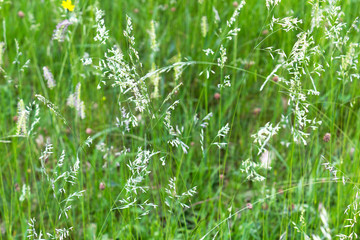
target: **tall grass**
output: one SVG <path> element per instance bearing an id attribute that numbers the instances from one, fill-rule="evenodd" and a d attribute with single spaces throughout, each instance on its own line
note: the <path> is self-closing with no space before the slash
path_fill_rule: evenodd
<path id="1" fill-rule="evenodd" d="M 350 0 L 265 1 L 140 1 L 51 1 L 0 0 L 0 153 L 0 239 L 337 239 L 356 239 L 360 228 L 357 223 L 359 198 L 359 147 L 360 131 L 358 95 L 359 82 L 358 63 L 359 55 L 358 2 Z"/>

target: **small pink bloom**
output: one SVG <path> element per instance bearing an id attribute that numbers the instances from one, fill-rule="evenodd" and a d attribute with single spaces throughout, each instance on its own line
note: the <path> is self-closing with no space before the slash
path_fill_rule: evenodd
<path id="1" fill-rule="evenodd" d="M 91 128 L 87 128 L 86 130 L 86 134 L 90 135 L 92 133 L 92 129 Z"/>
<path id="2" fill-rule="evenodd" d="M 23 18 L 25 17 L 25 15 L 23 11 L 19 11 L 18 13 L 18 17 Z"/>
<path id="3" fill-rule="evenodd" d="M 325 142 L 329 142 L 331 138 L 331 134 L 330 133 L 326 133 L 323 138 L 324 143 Z"/>

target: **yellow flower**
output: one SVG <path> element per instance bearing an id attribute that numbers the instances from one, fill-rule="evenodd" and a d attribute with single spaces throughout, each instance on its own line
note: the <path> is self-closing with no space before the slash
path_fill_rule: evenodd
<path id="1" fill-rule="evenodd" d="M 67 1 L 62 1 L 62 5 L 64 9 L 68 9 L 69 11 L 73 11 L 75 6 L 72 4 L 71 0 L 65 0 Z"/>

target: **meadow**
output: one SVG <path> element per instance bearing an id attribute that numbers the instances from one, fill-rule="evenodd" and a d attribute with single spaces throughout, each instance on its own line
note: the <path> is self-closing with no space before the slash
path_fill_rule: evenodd
<path id="1" fill-rule="evenodd" d="M 102 0 L 0 0 L 0 239 L 281 239 L 357 239 L 360 232 L 360 190 L 359 183 L 360 129 L 359 18 L 360 2 L 356 0 L 249 0 L 245 1 L 215 0 Z"/>

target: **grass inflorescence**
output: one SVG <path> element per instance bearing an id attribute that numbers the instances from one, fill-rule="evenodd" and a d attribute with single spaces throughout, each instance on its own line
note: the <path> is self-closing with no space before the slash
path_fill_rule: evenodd
<path id="1" fill-rule="evenodd" d="M 51 0 L 47 1 L 0 0 L 0 150 L 0 239 L 316 239 L 357 239 L 360 228 L 356 219 L 360 217 L 359 162 L 360 127 L 359 96 L 359 2 L 351 0 L 333 0 L 285 1 L 277 0 L 249 1 L 184 0 L 144 1 Z"/>

